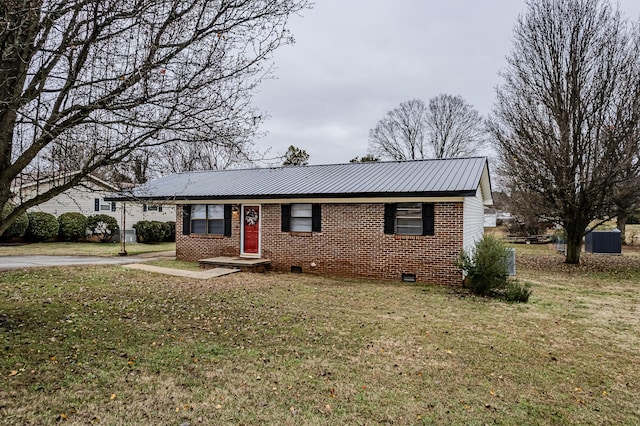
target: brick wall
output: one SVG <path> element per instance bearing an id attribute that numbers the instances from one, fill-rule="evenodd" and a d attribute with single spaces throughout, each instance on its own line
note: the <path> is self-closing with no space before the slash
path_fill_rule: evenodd
<path id="1" fill-rule="evenodd" d="M 453 264 L 463 246 L 463 203 L 435 203 L 435 235 L 409 237 L 384 234 L 384 204 L 322 204 L 322 233 L 281 233 L 281 209 L 279 204 L 262 204 L 262 257 L 270 259 L 276 270 L 288 272 L 292 266 L 300 266 L 303 272 L 341 276 L 367 277 L 400 280 L 402 273 L 416 274 L 417 281 L 437 284 L 460 285 L 462 277 L 460 272 Z M 234 211 L 232 234 L 231 238 L 218 238 L 181 235 L 181 206 L 177 208 L 177 259 L 194 261 L 203 258 L 227 255 L 238 255 L 240 248 L 240 222 L 238 213 Z"/>

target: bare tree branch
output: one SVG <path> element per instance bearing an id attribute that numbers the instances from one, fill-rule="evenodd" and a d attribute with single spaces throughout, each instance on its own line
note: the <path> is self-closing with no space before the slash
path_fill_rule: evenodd
<path id="1" fill-rule="evenodd" d="M 425 117 L 427 132 L 433 158 L 449 158 L 476 155 L 484 143 L 484 124 L 480 115 L 470 104 L 466 103 L 462 97 L 442 94 L 429 101 L 428 110 Z"/>
<path id="2" fill-rule="evenodd" d="M 369 144 L 372 152 L 382 157 L 397 160 L 412 160 L 425 158 L 425 148 L 424 144 L 425 134 L 425 118 L 427 111 L 425 103 L 418 99 L 403 102 L 396 108 L 388 112 L 386 116 L 377 123 L 376 127 L 369 131 Z"/>
<path id="3" fill-rule="evenodd" d="M 260 81 L 271 74 L 270 58 L 275 49 L 292 41 L 286 27 L 289 16 L 309 6 L 308 0 L 6 0 L 0 4 L 0 170 L 0 209 L 12 199 L 12 191 L 25 176 L 37 176 L 39 169 L 65 176 L 72 164 L 86 174 L 122 161 L 130 154 L 171 142 L 200 143 L 204 141 L 222 153 L 228 147 L 231 151 L 244 153 L 246 137 L 256 132 L 262 116 L 250 105 L 251 97 Z M 58 188 L 31 200 L 25 200 L 14 210 L 16 214 L 57 194 Z M 0 221 L 0 234 L 8 227 L 12 217 Z M 63 186 L 78 184 L 69 180 Z"/>
<path id="4" fill-rule="evenodd" d="M 416 99 L 401 103 L 398 107 L 388 113 L 369 133 L 369 145 L 372 153 L 381 157 L 396 160 L 410 160 L 430 158 L 444 158 L 475 155 L 484 142 L 484 125 L 479 113 L 468 104 L 459 96 L 442 94 L 430 100 L 427 107 L 423 101 Z"/>
<path id="5" fill-rule="evenodd" d="M 528 2 L 527 12 L 519 19 L 514 32 L 514 46 L 503 75 L 504 81 L 497 91 L 497 101 L 489 126 L 499 152 L 502 172 L 512 191 L 529 195 L 529 206 L 537 215 L 556 219 L 564 228 L 567 238 L 567 263 L 579 263 L 583 234 L 592 220 L 602 219 L 611 214 L 612 196 L 628 174 L 637 175 L 640 165 L 638 158 L 640 135 L 640 35 L 608 0 L 541 0 Z"/>

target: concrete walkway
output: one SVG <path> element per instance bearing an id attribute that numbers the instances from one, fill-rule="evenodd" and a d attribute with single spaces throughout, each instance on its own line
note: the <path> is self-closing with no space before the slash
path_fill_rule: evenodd
<path id="1" fill-rule="evenodd" d="M 213 278 L 230 274 L 240 272 L 240 269 L 218 268 L 200 271 L 196 271 L 161 267 L 137 263 L 131 264 L 123 265 L 124 268 L 141 270 L 151 272 L 175 276 L 199 279 L 206 279 Z"/>

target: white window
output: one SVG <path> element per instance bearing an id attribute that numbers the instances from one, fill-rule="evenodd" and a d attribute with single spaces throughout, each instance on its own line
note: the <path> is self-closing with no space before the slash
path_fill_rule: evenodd
<path id="1" fill-rule="evenodd" d="M 224 205 L 191 205 L 191 228 L 190 232 L 196 234 L 224 235 Z"/>
<path id="2" fill-rule="evenodd" d="M 99 198 L 95 198 L 94 201 L 94 211 L 115 211 L 115 202 L 109 202 Z"/>
<path id="3" fill-rule="evenodd" d="M 162 205 L 156 204 L 145 204 L 143 209 L 149 212 L 162 212 Z"/>
<path id="4" fill-rule="evenodd" d="M 291 204 L 291 219 L 290 230 L 293 232 L 312 232 L 312 204 Z"/>
<path id="5" fill-rule="evenodd" d="M 395 234 L 402 235 L 422 235 L 422 227 L 423 223 L 422 214 L 422 203 L 399 203 L 397 206 L 395 220 Z"/>

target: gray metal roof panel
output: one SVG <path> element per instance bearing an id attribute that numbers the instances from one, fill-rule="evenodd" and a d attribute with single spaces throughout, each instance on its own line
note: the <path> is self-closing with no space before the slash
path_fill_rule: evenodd
<path id="1" fill-rule="evenodd" d="M 487 160 L 483 157 L 465 158 L 341 164 L 293 167 L 264 168 L 191 172 L 175 174 L 158 179 L 136 188 L 133 192 L 134 197 L 153 199 L 204 199 L 208 198 L 223 199 L 292 197 L 347 196 L 384 194 L 389 195 L 476 193 Z M 128 198 L 126 195 L 112 197 L 116 199 Z"/>

